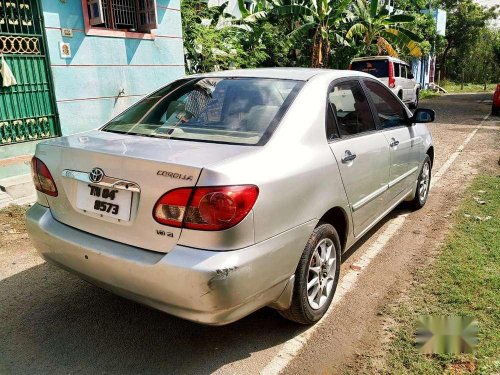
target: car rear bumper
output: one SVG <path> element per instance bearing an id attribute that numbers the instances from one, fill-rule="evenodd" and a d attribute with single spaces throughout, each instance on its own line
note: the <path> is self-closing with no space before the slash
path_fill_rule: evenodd
<path id="1" fill-rule="evenodd" d="M 103 288 L 125 297 L 189 320 L 211 325 L 223 325 L 239 319 L 264 306 L 271 304 L 279 299 L 293 274 L 306 242 L 316 223 L 312 221 L 267 240 L 244 249 L 224 252 L 203 250 L 177 246 L 167 254 L 149 251 L 92 235 L 56 221 L 47 207 L 36 204 L 27 213 L 27 228 L 31 239 L 43 258 Z"/>

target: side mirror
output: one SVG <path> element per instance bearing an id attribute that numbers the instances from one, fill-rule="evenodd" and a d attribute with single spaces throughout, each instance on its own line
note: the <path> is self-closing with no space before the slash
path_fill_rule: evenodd
<path id="1" fill-rule="evenodd" d="M 434 110 L 422 108 L 418 108 L 413 115 L 411 119 L 411 123 L 429 123 L 434 121 L 435 119 L 435 114 Z"/>
<path id="2" fill-rule="evenodd" d="M 410 79 L 414 79 L 414 75 L 411 73 L 410 72 L 409 77 Z"/>

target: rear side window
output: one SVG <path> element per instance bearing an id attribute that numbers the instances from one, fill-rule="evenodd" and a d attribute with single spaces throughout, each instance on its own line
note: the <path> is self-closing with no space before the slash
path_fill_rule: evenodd
<path id="1" fill-rule="evenodd" d="M 221 78 L 211 77 L 185 80 L 175 85 L 168 86 L 154 93 L 108 123 L 102 130 L 112 132 L 174 139 L 254 145 L 263 144 L 270 136 L 301 87 L 303 82 L 292 80 L 245 78 Z"/>
<path id="2" fill-rule="evenodd" d="M 354 70 L 363 72 L 371 74 L 376 77 L 381 78 L 388 77 L 389 73 L 388 60 L 365 60 L 361 61 L 353 61 L 351 65 L 351 69 Z"/>
<path id="3" fill-rule="evenodd" d="M 410 79 L 412 78 L 412 74 L 411 70 L 409 66 L 404 66 L 405 70 L 405 74 L 406 78 Z"/>
<path id="4" fill-rule="evenodd" d="M 330 91 L 328 97 L 329 105 L 336 118 L 340 135 L 345 136 L 353 135 L 373 130 L 375 130 L 375 124 L 368 102 L 358 81 L 349 81 L 336 84 Z"/>
<path id="5" fill-rule="evenodd" d="M 401 77 L 400 70 L 400 66 L 402 66 L 398 63 L 394 63 L 394 76 L 397 77 Z"/>
<path id="6" fill-rule="evenodd" d="M 365 83 L 367 88 L 374 103 L 380 123 L 382 128 L 389 128 L 406 125 L 407 123 L 407 118 L 406 111 L 400 103 L 386 87 L 378 83 L 366 80 Z"/>

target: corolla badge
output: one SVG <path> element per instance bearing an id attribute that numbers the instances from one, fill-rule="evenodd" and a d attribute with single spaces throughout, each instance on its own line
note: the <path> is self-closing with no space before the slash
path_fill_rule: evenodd
<path id="1" fill-rule="evenodd" d="M 104 171 L 100 168 L 95 167 L 97 168 L 93 168 L 91 172 L 89 173 L 89 177 L 90 181 L 94 183 L 98 183 L 101 182 L 104 176 Z"/>
<path id="2" fill-rule="evenodd" d="M 168 171 L 164 171 L 160 170 L 157 173 L 157 175 L 171 178 L 184 180 L 188 181 L 192 181 L 193 180 L 193 176 L 180 173 L 176 173 Z"/>

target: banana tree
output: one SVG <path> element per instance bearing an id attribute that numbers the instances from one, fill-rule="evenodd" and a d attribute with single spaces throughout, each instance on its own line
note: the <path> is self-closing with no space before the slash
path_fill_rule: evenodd
<path id="1" fill-rule="evenodd" d="M 422 51 L 419 45 L 422 39 L 409 30 L 400 25 L 414 21 L 416 18 L 410 15 L 401 14 L 391 15 L 386 7 L 379 4 L 379 0 L 356 0 L 352 8 L 352 12 L 356 20 L 355 24 L 351 26 L 346 35 L 346 39 L 353 39 L 357 36 L 361 37 L 364 44 L 366 53 L 369 54 L 372 45 L 376 45 L 379 56 L 385 52 L 389 55 L 394 57 L 398 57 L 397 47 L 406 49 L 409 55 L 417 58 L 422 55 Z"/>
<path id="2" fill-rule="evenodd" d="M 298 42 L 313 34 L 313 41 L 311 61 L 311 66 L 316 68 L 321 67 L 327 67 L 331 48 L 330 39 L 347 46 L 347 42 L 338 31 L 341 25 L 347 22 L 347 13 L 352 0 L 258 0 L 254 2 L 254 7 L 249 11 L 240 6 L 243 16 L 244 22 L 253 22 L 273 16 L 287 16 L 292 20 L 296 21 L 295 29 L 288 36 Z M 242 6 L 244 1 L 240 0 Z"/>

